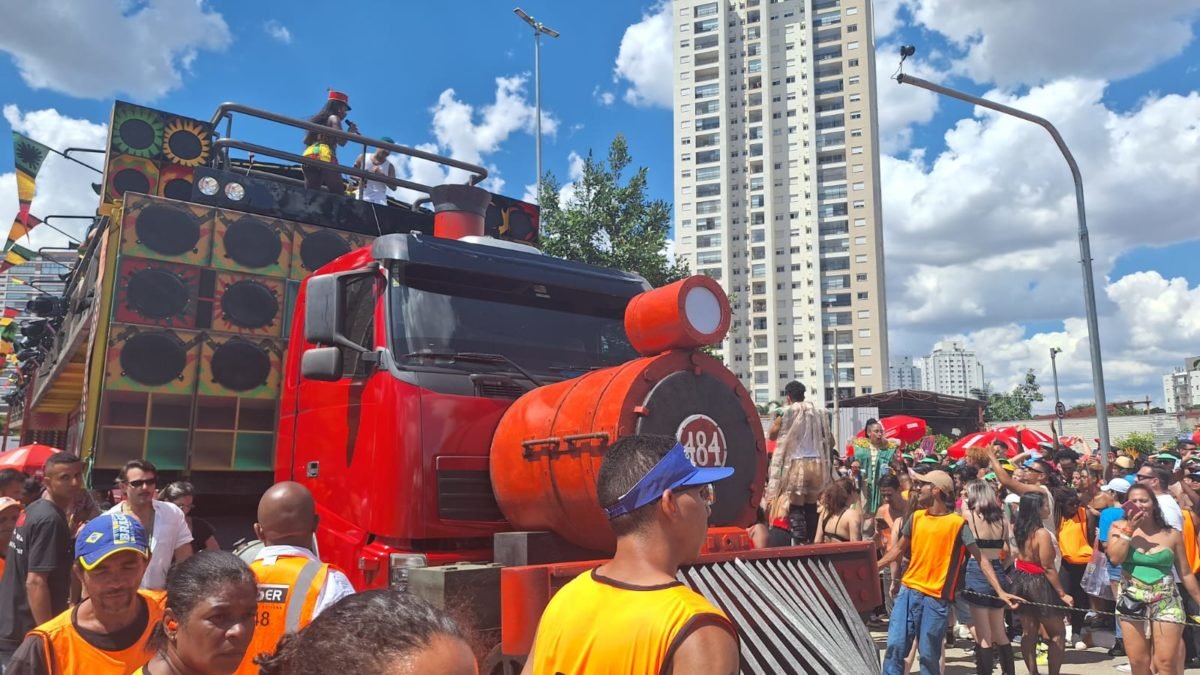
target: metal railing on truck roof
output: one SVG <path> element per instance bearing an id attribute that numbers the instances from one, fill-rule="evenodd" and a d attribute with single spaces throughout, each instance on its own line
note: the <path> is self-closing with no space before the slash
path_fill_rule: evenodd
<path id="1" fill-rule="evenodd" d="M 288 161 L 320 170 L 330 170 L 398 188 L 406 188 L 428 195 L 434 187 L 345 165 L 333 164 L 286 151 L 238 140 L 232 137 L 233 116 L 237 113 L 355 143 L 361 145 L 364 154 L 371 148 L 381 149 L 465 171 L 471 174 L 467 184 L 477 185 L 488 177 L 487 168 L 458 160 L 315 123 L 232 102 L 226 102 L 219 106 L 210 121 L 216 131 L 225 120 L 224 135 L 216 139 L 213 144 L 216 168 L 230 170 L 229 148 L 233 148 Z M 416 208 L 418 201 L 411 206 Z"/>

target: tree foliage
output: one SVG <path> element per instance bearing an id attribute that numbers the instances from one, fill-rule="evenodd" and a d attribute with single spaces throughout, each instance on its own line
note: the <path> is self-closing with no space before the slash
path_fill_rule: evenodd
<path id="1" fill-rule="evenodd" d="M 590 150 L 584 161 L 582 176 L 574 183 L 572 195 L 560 204 L 561 183 L 548 171 L 540 183 L 542 249 L 547 254 L 576 261 L 641 274 L 655 288 L 688 276 L 687 264 L 669 260 L 665 251 L 670 225 L 670 204 L 661 200 L 647 200 L 647 168 L 637 168 L 627 179 L 623 176 L 633 162 L 623 135 L 617 135 L 610 146 L 607 158 L 597 161 Z"/>
<path id="2" fill-rule="evenodd" d="M 1154 436 L 1150 433 L 1140 432 L 1133 432 L 1114 443 L 1114 447 L 1121 449 L 1131 449 L 1137 451 L 1141 456 L 1145 456 L 1156 453 L 1157 449 Z"/>
<path id="3" fill-rule="evenodd" d="M 999 393 L 994 391 L 990 383 L 985 383 L 983 388 L 972 390 L 972 395 L 986 402 L 985 419 L 990 422 L 1002 421 L 1025 420 L 1032 418 L 1032 403 L 1043 401 L 1044 397 L 1040 392 L 1040 387 L 1037 383 L 1034 372 L 1031 368 L 1025 375 L 1024 381 L 1013 388 L 1012 393 Z"/>

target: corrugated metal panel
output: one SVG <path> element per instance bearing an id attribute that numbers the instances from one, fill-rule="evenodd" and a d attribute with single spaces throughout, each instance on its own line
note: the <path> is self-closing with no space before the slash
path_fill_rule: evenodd
<path id="1" fill-rule="evenodd" d="M 741 671 L 744 675 L 771 673 L 810 673 L 816 675 L 839 673 L 873 675 L 881 672 L 877 648 L 859 616 L 840 578 L 828 560 L 806 559 L 740 560 L 685 568 L 678 573 L 681 580 L 726 612 L 738 630 L 741 656 Z"/>
<path id="2" fill-rule="evenodd" d="M 864 429 L 868 419 L 879 419 L 879 409 L 875 407 L 858 407 L 856 408 L 839 408 L 838 414 L 840 427 L 839 432 L 840 438 L 836 439 L 836 444 L 839 454 L 844 454 L 844 447 L 853 441 L 859 431 Z"/>
<path id="3" fill-rule="evenodd" d="M 1115 442 L 1134 432 L 1153 434 L 1157 443 L 1163 443 L 1175 439 L 1180 432 L 1178 422 L 1173 414 L 1153 414 L 1132 416 L 1110 416 L 1108 420 L 1110 439 Z M 1098 426 L 1096 417 L 1088 418 L 1068 418 L 1054 422 L 1060 431 L 1060 436 L 1075 436 L 1085 439 L 1090 445 L 1098 435 Z M 1022 426 L 1050 433 L 1050 421 L 1042 419 L 994 423 L 990 426 Z"/>

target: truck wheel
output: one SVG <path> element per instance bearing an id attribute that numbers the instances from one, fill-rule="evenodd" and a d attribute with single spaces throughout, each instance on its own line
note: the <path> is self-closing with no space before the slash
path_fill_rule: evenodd
<path id="1" fill-rule="evenodd" d="M 508 656 L 501 653 L 500 644 L 496 644 L 485 659 L 481 671 L 481 675 L 519 675 L 524 665 L 525 659 L 521 657 Z"/>

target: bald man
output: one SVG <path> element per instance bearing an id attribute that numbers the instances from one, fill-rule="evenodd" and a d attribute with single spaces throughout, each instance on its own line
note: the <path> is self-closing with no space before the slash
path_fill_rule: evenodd
<path id="1" fill-rule="evenodd" d="M 260 654 L 273 652 L 279 639 L 286 633 L 299 630 L 328 607 L 356 591 L 342 572 L 319 560 L 313 551 L 317 519 L 313 497 L 307 488 L 297 482 L 280 482 L 268 489 L 260 499 L 254 531 L 264 546 L 250 566 L 258 580 L 258 608 L 255 620 L 256 626 L 251 644 L 237 673 L 258 675 L 259 669 L 253 659 Z"/>

